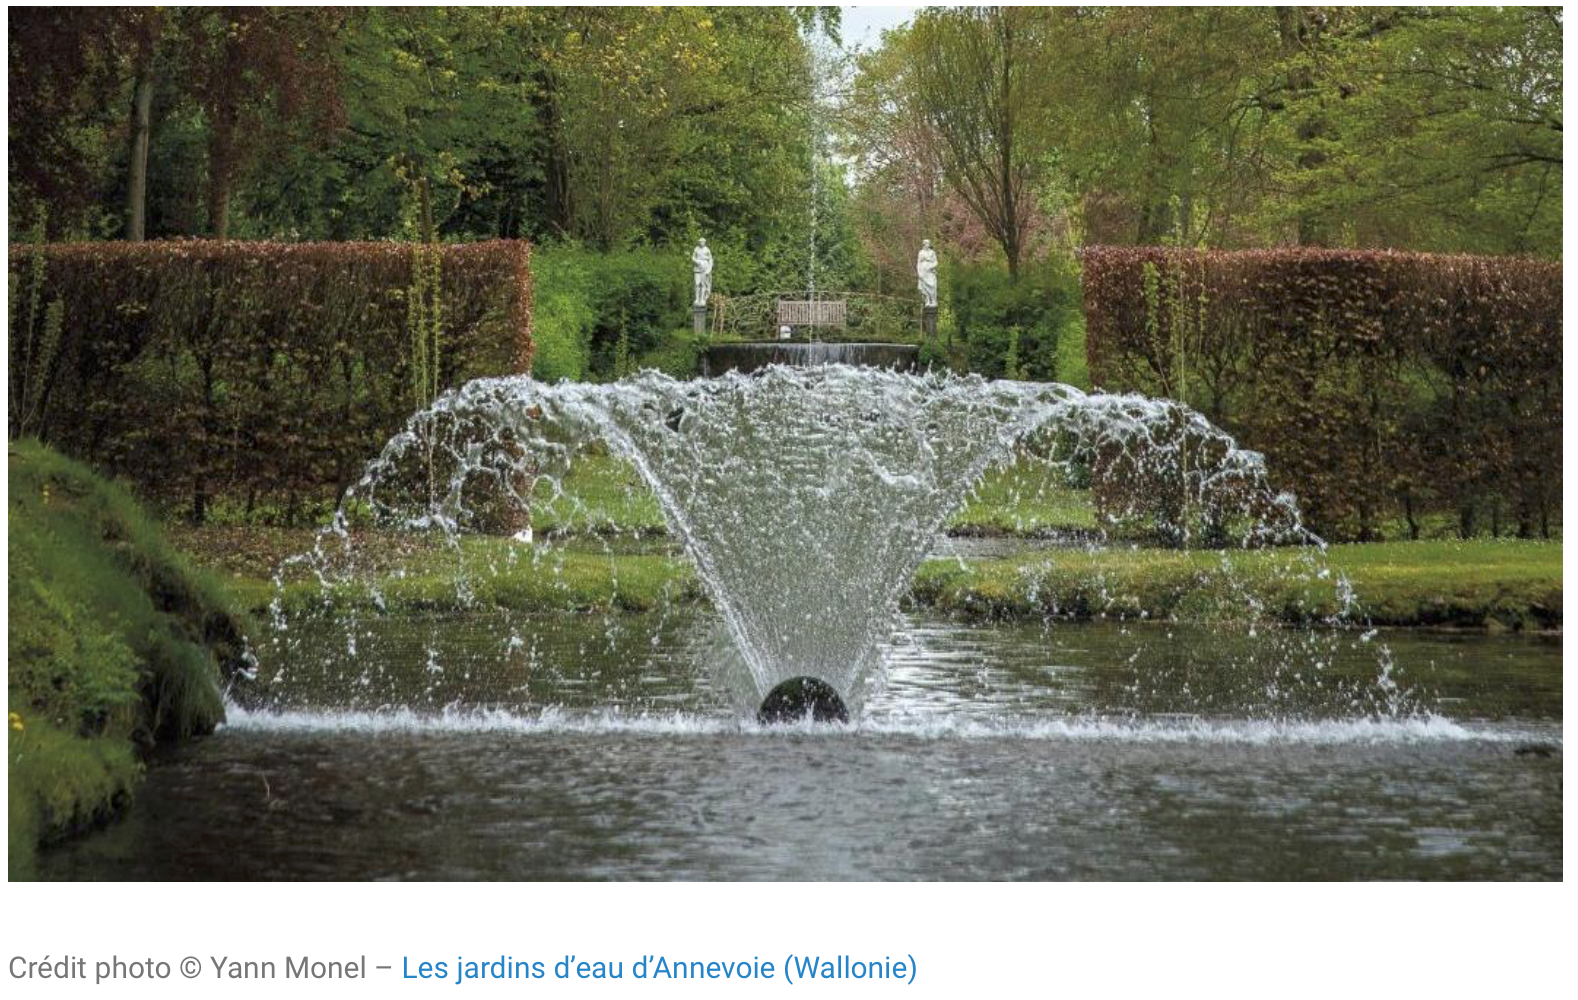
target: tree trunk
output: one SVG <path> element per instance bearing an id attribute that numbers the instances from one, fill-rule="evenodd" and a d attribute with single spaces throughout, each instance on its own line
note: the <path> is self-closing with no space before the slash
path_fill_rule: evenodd
<path id="1" fill-rule="evenodd" d="M 540 116 L 548 141 L 547 158 L 544 171 L 545 214 L 548 231 L 561 236 L 569 233 L 573 217 L 569 171 L 569 155 L 564 134 L 564 125 L 554 87 L 556 82 L 550 74 L 543 79 L 545 91 Z"/>
<path id="2" fill-rule="evenodd" d="M 1015 185 L 1014 152 L 1015 134 L 1013 76 L 1015 57 L 1015 35 L 1012 14 L 1003 9 L 999 14 L 1002 36 L 1002 58 L 1000 83 L 1001 117 L 1000 183 L 1002 190 L 1002 205 L 1004 229 L 1003 247 L 1007 261 L 1010 284 L 1016 284 L 1019 277 L 1021 251 L 1020 208 Z"/>
<path id="3" fill-rule="evenodd" d="M 142 241 L 145 237 L 147 172 L 151 125 L 151 107 L 154 88 L 152 69 L 148 67 L 139 72 L 135 85 L 133 104 L 125 238 L 129 241 Z"/>
<path id="4" fill-rule="evenodd" d="M 1420 537 L 1420 526 L 1416 517 L 1411 489 L 1404 489 L 1402 497 L 1406 522 L 1408 527 L 1410 540 L 1418 541 Z"/>
<path id="5" fill-rule="evenodd" d="M 1314 19 L 1313 8 L 1277 7 L 1276 15 L 1280 46 L 1285 56 L 1295 60 L 1301 52 L 1316 44 L 1320 30 Z M 1326 123 L 1319 113 L 1300 106 L 1296 112 L 1301 115 L 1294 129 L 1300 150 L 1295 159 L 1298 174 L 1305 178 L 1324 163 L 1327 157 L 1315 147 L 1315 142 L 1327 133 Z M 1300 203 L 1296 223 L 1296 239 L 1300 246 L 1328 246 L 1331 236 L 1324 220 L 1304 200 L 1308 195 L 1308 180 L 1301 179 Z M 1286 84 L 1293 96 L 1292 103 L 1314 90 L 1315 81 L 1312 71 L 1305 67 L 1296 67 L 1289 75 Z"/>
<path id="6" fill-rule="evenodd" d="M 232 103 L 216 109 L 209 139 L 208 156 L 208 185 L 207 194 L 208 224 L 210 235 L 216 239 L 227 239 L 232 188 L 237 169 L 236 131 L 238 127 L 237 113 Z"/>
<path id="7" fill-rule="evenodd" d="M 230 181 L 225 171 L 221 170 L 211 174 L 208 198 L 208 214 L 210 233 L 213 238 L 221 240 L 228 238 L 230 188 Z"/>

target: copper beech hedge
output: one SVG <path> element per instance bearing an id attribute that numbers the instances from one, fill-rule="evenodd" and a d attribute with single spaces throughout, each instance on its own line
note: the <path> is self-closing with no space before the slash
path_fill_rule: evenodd
<path id="1" fill-rule="evenodd" d="M 35 435 L 109 473 L 131 479 L 145 496 L 202 519 L 222 505 L 224 514 L 295 523 L 331 505 L 418 403 L 418 379 L 409 302 L 417 261 L 433 259 L 406 243 L 171 242 L 10 245 L 9 264 L 13 304 L 10 317 L 11 433 Z M 522 241 L 498 241 L 442 246 L 436 384 L 446 388 L 478 376 L 528 372 L 532 356 L 530 246 Z"/>
<path id="2" fill-rule="evenodd" d="M 1419 537 L 1425 514 L 1447 512 L 1455 532 L 1548 535 L 1561 498 L 1561 265 L 1534 259 L 1290 248 L 1240 252 L 1094 247 L 1083 258 L 1088 361 L 1093 383 L 1107 390 L 1136 391 L 1184 400 L 1266 457 L 1275 482 L 1298 495 L 1307 523 L 1330 538 Z"/>

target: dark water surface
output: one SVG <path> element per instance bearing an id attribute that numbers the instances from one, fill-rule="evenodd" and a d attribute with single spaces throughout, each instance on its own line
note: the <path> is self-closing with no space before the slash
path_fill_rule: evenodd
<path id="1" fill-rule="evenodd" d="M 44 854 L 41 874 L 56 878 L 856 879 L 1145 878 L 1558 878 L 1562 875 L 1560 639 L 1405 633 L 1312 633 L 1153 625 L 976 626 L 913 618 L 888 653 L 888 678 L 850 727 L 763 729 L 741 717 L 750 695 L 733 689 L 726 645 L 705 613 L 530 618 L 456 617 L 363 623 L 351 656 L 342 631 L 299 629 L 267 709 L 235 710 L 226 728 L 157 762 L 127 817 L 111 829 Z"/>

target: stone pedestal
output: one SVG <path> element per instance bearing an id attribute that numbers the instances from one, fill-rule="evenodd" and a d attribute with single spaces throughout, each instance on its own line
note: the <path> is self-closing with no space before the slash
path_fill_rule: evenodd
<path id="1" fill-rule="evenodd" d="M 704 335 L 706 331 L 707 307 L 703 306 L 693 306 L 693 331 L 695 335 L 699 337 Z"/>
<path id="2" fill-rule="evenodd" d="M 922 332 L 925 339 L 934 339 L 937 332 L 937 316 L 938 308 L 934 306 L 923 306 L 922 315 Z"/>

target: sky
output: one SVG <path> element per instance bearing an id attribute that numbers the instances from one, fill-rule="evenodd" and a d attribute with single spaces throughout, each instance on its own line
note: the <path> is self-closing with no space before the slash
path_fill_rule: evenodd
<path id="1" fill-rule="evenodd" d="M 882 30 L 896 27 L 908 21 L 919 8 L 915 6 L 885 6 L 859 5 L 861 6 L 841 6 L 841 39 L 847 48 L 861 47 L 867 49 L 875 48 L 879 42 Z"/>

